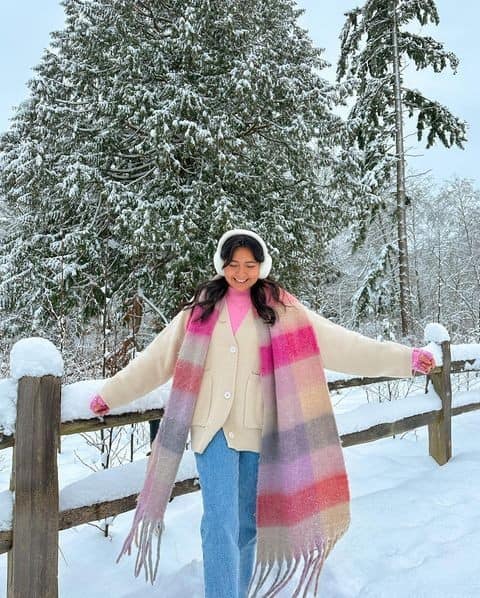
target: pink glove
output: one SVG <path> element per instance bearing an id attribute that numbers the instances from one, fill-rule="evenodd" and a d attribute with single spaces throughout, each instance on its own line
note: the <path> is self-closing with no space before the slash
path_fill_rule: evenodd
<path id="1" fill-rule="evenodd" d="M 412 354 L 412 370 L 420 372 L 426 374 L 430 373 L 431 370 L 436 367 L 435 359 L 432 353 L 426 350 L 418 348 L 414 348 Z"/>
<path id="2" fill-rule="evenodd" d="M 110 410 L 109 406 L 105 402 L 101 396 L 97 394 L 91 400 L 89 405 L 91 410 L 97 415 L 106 415 Z"/>

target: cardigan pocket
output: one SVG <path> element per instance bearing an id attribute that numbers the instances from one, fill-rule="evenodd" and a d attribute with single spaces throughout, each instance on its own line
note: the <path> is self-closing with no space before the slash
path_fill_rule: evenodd
<path id="1" fill-rule="evenodd" d="M 252 372 L 249 377 L 247 382 L 245 394 L 244 424 L 246 428 L 262 429 L 263 425 L 263 402 L 261 392 L 261 386 L 260 373 Z"/>
<path id="2" fill-rule="evenodd" d="M 203 376 L 192 419 L 192 425 L 206 426 L 210 413 L 212 398 L 212 375 L 210 370 L 204 370 Z"/>

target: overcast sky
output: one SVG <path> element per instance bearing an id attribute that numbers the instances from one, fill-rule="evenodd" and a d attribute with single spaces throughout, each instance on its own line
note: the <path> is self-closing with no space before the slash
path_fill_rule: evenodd
<path id="1" fill-rule="evenodd" d="M 443 42 L 447 49 L 455 52 L 460 60 L 459 72 L 455 76 L 446 73 L 434 74 L 429 71 L 409 72 L 405 85 L 420 89 L 426 96 L 444 103 L 458 116 L 469 123 L 468 142 L 464 151 L 455 148 L 447 150 L 440 146 L 427 150 L 416 144 L 413 135 L 407 140 L 412 152 L 416 156 L 409 159 L 409 166 L 417 172 L 431 170 L 438 183 L 455 175 L 477 179 L 477 158 L 480 150 L 479 80 L 477 60 L 480 55 L 480 38 L 477 28 L 480 18 L 480 0 L 436 0 L 441 21 L 439 26 L 423 31 Z M 6 131 L 13 107 L 23 100 L 28 92 L 26 83 L 32 75 L 31 68 L 39 63 L 44 48 L 49 44 L 49 32 L 63 27 L 63 10 L 57 0 L 0 0 L 0 67 L 1 71 L 0 114 L 0 131 Z M 315 45 L 325 49 L 324 57 L 334 66 L 323 73 L 325 77 L 333 80 L 339 51 L 339 34 L 344 21 L 344 12 L 360 3 L 353 0 L 298 0 L 299 7 L 306 9 L 300 23 L 309 31 Z"/>

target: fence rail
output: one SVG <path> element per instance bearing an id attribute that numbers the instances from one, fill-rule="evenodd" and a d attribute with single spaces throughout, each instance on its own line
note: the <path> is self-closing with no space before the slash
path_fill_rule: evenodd
<path id="1" fill-rule="evenodd" d="M 23 376 L 18 382 L 16 435 L 0 435 L 0 449 L 14 447 L 10 490 L 16 492 L 13 510 L 12 529 L 0 531 L 0 552 L 8 552 L 8 598 L 51 598 L 58 595 L 58 531 L 123 513 L 135 508 L 137 493 L 60 511 L 56 454 L 60 436 L 109 428 L 162 418 L 164 409 L 156 409 L 105 416 L 102 421 L 94 416 L 89 420 L 60 422 L 61 378 L 49 375 L 38 377 Z M 441 466 L 451 458 L 451 417 L 480 408 L 480 400 L 452 408 L 451 374 L 473 371 L 475 359 L 450 361 L 450 342 L 444 340 L 441 344 L 442 366 L 434 369 L 428 378 L 441 402 L 440 409 L 420 412 L 391 422 L 382 422 L 352 433 L 341 434 L 342 447 L 364 443 L 402 433 L 426 425 L 429 433 L 429 453 Z M 330 391 L 375 384 L 394 379 L 383 378 L 350 378 L 328 382 Z M 198 478 L 177 481 L 172 492 L 172 497 L 199 490 Z"/>

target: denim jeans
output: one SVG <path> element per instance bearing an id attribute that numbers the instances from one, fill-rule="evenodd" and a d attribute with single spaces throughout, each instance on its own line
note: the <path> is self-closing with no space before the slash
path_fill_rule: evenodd
<path id="1" fill-rule="evenodd" d="M 202 454 L 194 452 L 200 481 L 203 505 L 203 514 L 201 522 L 201 530 L 205 592 L 205 598 L 246 598 L 248 586 L 252 575 L 256 548 L 256 523 L 255 516 L 259 453 L 251 451 L 239 451 L 229 448 L 221 428 L 212 439 Z"/>

